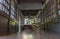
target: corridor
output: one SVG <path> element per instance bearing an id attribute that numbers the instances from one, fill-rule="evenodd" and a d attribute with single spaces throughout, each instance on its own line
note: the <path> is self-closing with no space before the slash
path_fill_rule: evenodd
<path id="1" fill-rule="evenodd" d="M 60 39 L 60 0 L 0 0 L 0 39 Z"/>

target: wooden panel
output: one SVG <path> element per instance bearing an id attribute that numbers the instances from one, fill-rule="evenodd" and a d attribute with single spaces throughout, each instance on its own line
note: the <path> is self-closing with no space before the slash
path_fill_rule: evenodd
<path id="1" fill-rule="evenodd" d="M 9 27 L 9 33 L 15 33 L 15 23 L 11 21 L 10 20 Z"/>
<path id="2" fill-rule="evenodd" d="M 8 19 L 0 15 L 0 35 L 4 35 L 7 34 L 7 28 L 8 24 L 7 26 Z"/>

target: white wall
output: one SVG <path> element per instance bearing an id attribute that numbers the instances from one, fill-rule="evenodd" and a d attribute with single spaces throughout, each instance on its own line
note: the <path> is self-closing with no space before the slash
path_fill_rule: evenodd
<path id="1" fill-rule="evenodd" d="M 20 9 L 26 10 L 29 9 L 42 9 L 42 4 L 40 3 L 20 3 L 20 5 L 18 5 Z"/>

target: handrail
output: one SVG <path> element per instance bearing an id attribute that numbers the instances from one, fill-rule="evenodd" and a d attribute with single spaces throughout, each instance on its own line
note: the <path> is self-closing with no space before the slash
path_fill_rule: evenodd
<path id="1" fill-rule="evenodd" d="M 32 26 L 33 30 L 39 30 L 40 28 L 40 26 L 36 24 L 33 24 Z"/>

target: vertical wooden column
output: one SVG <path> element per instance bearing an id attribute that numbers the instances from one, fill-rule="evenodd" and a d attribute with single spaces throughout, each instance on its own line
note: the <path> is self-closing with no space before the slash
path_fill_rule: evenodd
<path id="1" fill-rule="evenodd" d="M 17 23 L 19 19 L 19 13 L 18 15 L 19 12 L 17 7 L 16 6 L 17 14 Z M 16 27 L 16 31 L 18 32 L 18 24 Z"/>
<path id="2" fill-rule="evenodd" d="M 45 20 L 43 14 L 44 16 L 44 10 L 43 8 L 42 18 L 43 26 L 45 32 L 45 22 L 44 24 Z"/>
<path id="3" fill-rule="evenodd" d="M 16 17 L 15 17 L 17 21 L 17 10 L 16 1 L 14 0 L 14 4 L 16 5 L 14 5 Z M 15 33 L 16 32 L 17 32 L 16 28 L 17 29 L 16 25 L 17 26 L 15 22 Z"/>
<path id="4" fill-rule="evenodd" d="M 56 14 L 57 18 L 56 16 L 57 23 L 58 21 L 58 16 L 59 18 L 58 12 L 59 14 L 58 9 L 58 0 L 55 0 L 56 4 Z"/>
<path id="5" fill-rule="evenodd" d="M 16 16 L 17 23 L 19 19 L 18 16 L 19 18 L 18 12 L 19 14 L 17 5 L 16 1 L 14 1 L 15 4 Z M 15 32 L 18 32 L 18 25 L 19 24 L 15 25 Z"/>
<path id="6" fill-rule="evenodd" d="M 7 30 L 7 34 L 9 34 L 9 28 L 10 20 L 11 8 L 11 0 L 10 0 L 9 9 L 9 16 L 8 23 Z"/>

